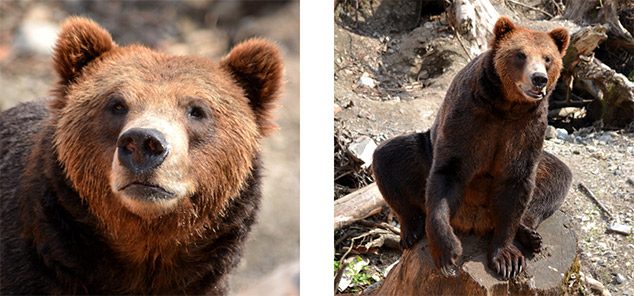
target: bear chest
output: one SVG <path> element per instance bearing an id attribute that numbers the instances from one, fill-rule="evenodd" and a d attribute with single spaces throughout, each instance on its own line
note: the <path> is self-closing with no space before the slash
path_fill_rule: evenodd
<path id="1" fill-rule="evenodd" d="M 484 130 L 486 140 L 475 144 L 471 155 L 475 161 L 474 174 L 466 184 L 464 190 L 464 195 L 456 212 L 452 217 L 451 224 L 455 230 L 465 233 L 475 233 L 479 235 L 483 235 L 494 230 L 496 215 L 504 213 L 495 213 L 491 204 L 492 200 L 493 190 L 496 184 L 510 177 L 510 172 L 517 171 L 527 171 L 526 167 L 519 169 L 515 166 L 528 164 L 528 159 L 538 154 L 541 148 L 537 139 L 530 133 L 522 130 L 518 132 L 498 125 L 493 128 Z"/>
<path id="2" fill-rule="evenodd" d="M 454 229 L 461 232 L 466 233 L 474 232 L 480 236 L 493 230 L 494 226 L 490 203 L 491 191 L 494 179 L 490 174 L 481 174 L 473 178 L 466 187 L 464 196 L 455 214 L 451 220 L 451 224 Z"/>

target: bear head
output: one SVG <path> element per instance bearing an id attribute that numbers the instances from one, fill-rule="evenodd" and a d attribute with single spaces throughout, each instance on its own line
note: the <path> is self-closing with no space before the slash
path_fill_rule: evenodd
<path id="1" fill-rule="evenodd" d="M 283 68 L 280 53 L 275 45 L 260 39 L 252 39 L 237 45 L 219 63 L 200 57 L 166 55 L 138 45 L 120 47 L 113 42 L 109 33 L 92 21 L 77 17 L 68 19 L 62 26 L 53 55 L 54 66 L 59 77 L 51 107 L 55 150 L 70 183 L 104 225 L 116 220 L 167 221 L 173 215 L 177 225 L 222 212 L 228 201 L 237 195 L 252 172 L 261 139 L 275 129 L 271 114 L 282 85 Z"/>
<path id="2" fill-rule="evenodd" d="M 562 60 L 569 43 L 569 35 L 566 29 L 558 28 L 546 33 L 527 29 L 516 26 L 508 17 L 500 17 L 495 24 L 493 32 L 494 36 L 490 45 L 493 53 L 494 67 L 496 72 L 502 81 L 505 98 L 512 101 L 523 102 L 534 102 L 542 100 L 553 90 L 563 65 Z"/>

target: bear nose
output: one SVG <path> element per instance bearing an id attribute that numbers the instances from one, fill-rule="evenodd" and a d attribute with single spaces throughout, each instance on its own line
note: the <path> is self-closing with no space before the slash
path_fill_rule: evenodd
<path id="1" fill-rule="evenodd" d="M 169 153 L 169 147 L 162 133 L 154 129 L 132 128 L 127 131 L 120 136 L 117 142 L 118 152 L 118 158 L 120 163 L 135 174 L 141 174 L 153 170 L 161 164 Z"/>
<path id="2" fill-rule="evenodd" d="M 537 72 L 532 75 L 531 80 L 534 87 L 538 88 L 542 88 L 547 85 L 548 79 L 548 78 L 546 74 L 541 72 Z"/>

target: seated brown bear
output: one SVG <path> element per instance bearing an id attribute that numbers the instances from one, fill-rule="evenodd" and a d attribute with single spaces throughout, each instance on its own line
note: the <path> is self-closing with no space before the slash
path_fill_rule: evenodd
<path id="1" fill-rule="evenodd" d="M 562 60 L 569 42 L 569 35 L 565 29 L 555 29 L 549 32 L 539 32 L 516 26 L 505 16 L 496 21 L 491 48 L 474 59 L 454 77 L 433 125 L 429 131 L 397 137 L 382 143 L 374 153 L 373 169 L 376 182 L 384 198 L 395 212 L 401 225 L 401 246 L 410 249 L 425 233 L 435 265 L 446 275 L 453 274 L 462 254 L 461 244 L 454 232 L 492 234 L 488 255 L 488 266 L 504 278 L 514 277 L 525 268 L 525 256 L 514 242 L 518 243 L 528 252 L 538 252 L 542 246 L 541 237 L 535 230 L 542 221 L 554 213 L 562 204 L 570 186 L 572 175 L 567 166 L 553 155 L 543 151 L 543 141 L 547 124 L 548 98 L 554 88 L 562 67 Z"/>

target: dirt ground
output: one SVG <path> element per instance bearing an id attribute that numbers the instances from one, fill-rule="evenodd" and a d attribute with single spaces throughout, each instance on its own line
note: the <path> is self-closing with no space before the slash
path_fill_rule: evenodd
<path id="1" fill-rule="evenodd" d="M 194 54 L 216 59 L 221 57 L 237 42 L 252 37 L 264 37 L 276 41 L 283 51 L 286 70 L 286 88 L 277 113 L 280 131 L 264 141 L 263 160 L 265 164 L 264 181 L 264 195 L 258 221 L 250 236 L 241 262 L 231 279 L 232 294 L 245 290 L 267 275 L 275 272 L 278 268 L 283 271 L 281 280 L 289 282 L 289 289 L 278 294 L 298 289 L 299 231 L 299 3 L 295 1 L 260 1 L 256 7 L 246 2 L 205 0 L 201 1 L 93 1 L 89 2 L 73 1 L 0 1 L 0 106 L 0 110 L 4 110 L 18 103 L 47 95 L 55 79 L 50 60 L 50 42 L 54 42 L 57 26 L 67 16 L 80 15 L 92 18 L 109 30 L 118 44 L 139 43 L 171 54 Z"/>
<path id="2" fill-rule="evenodd" d="M 335 13 L 335 200 L 373 181 L 368 171 L 361 168 L 347 148 L 357 137 L 368 136 L 378 143 L 397 135 L 428 129 L 432 124 L 447 88 L 456 72 L 469 61 L 449 28 L 442 7 L 426 7 L 419 24 L 415 14 L 417 1 L 401 0 L 342 1 Z M 634 226 L 634 183 L 629 183 L 628 178 L 634 179 L 634 134 L 631 127 L 618 130 L 606 130 L 590 126 L 569 131 L 569 136 L 556 137 L 545 142 L 545 150 L 556 155 L 569 165 L 574 175 L 573 185 L 561 209 L 574 220 L 574 230 L 577 236 L 582 272 L 598 280 L 614 295 L 634 295 L 634 235 L 623 235 L 608 231 L 607 226 L 613 222 Z M 358 240 L 353 243 L 353 250 L 347 257 L 358 256 L 370 264 L 364 269 L 373 279 L 339 292 L 354 293 L 383 278 L 387 268 L 399 258 L 400 250 L 384 246 L 379 249 L 364 250 L 361 246 L 369 240 Z M 378 223 L 387 222 L 391 225 L 399 226 L 387 208 L 380 214 L 335 232 L 335 262 L 339 261 L 351 244 L 351 238 L 368 232 Z M 609 211 L 612 218 L 606 214 L 579 188 L 579 184 L 585 185 Z M 491 1 L 500 14 L 509 14 L 509 9 L 500 1 Z M 521 16 L 526 22 L 539 19 L 536 12 L 526 11 Z M 578 293 L 592 294 L 591 288 L 585 286 Z"/>

